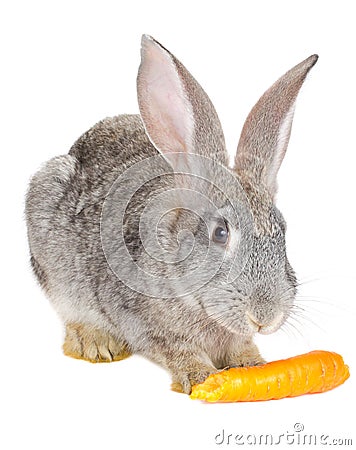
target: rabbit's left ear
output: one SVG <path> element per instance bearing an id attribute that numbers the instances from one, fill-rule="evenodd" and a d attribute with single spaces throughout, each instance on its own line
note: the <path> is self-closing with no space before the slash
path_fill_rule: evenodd
<path id="1" fill-rule="evenodd" d="M 242 131 L 235 159 L 235 169 L 241 176 L 246 178 L 256 185 L 265 185 L 273 198 L 277 189 L 277 173 L 284 157 L 289 140 L 297 95 L 309 71 L 314 65 L 318 59 L 318 55 L 312 55 L 289 71 L 268 89 L 253 108 L 247 118 Z"/>
<path id="2" fill-rule="evenodd" d="M 137 79 L 137 89 L 140 112 L 147 134 L 154 145 L 168 161 L 176 172 L 184 168 L 184 157 L 179 157 L 173 152 L 179 152 L 184 155 L 192 153 L 207 157 L 226 165 L 228 161 L 223 134 L 217 114 L 208 96 L 197 82 L 187 70 L 173 55 L 150 36 L 144 35 L 142 39 L 141 62 Z M 187 162 L 188 170 L 193 170 Z"/>

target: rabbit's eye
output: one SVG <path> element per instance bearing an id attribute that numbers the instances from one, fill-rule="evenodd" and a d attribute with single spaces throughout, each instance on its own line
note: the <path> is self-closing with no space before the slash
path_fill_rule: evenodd
<path id="1" fill-rule="evenodd" d="M 213 232 L 213 241 L 216 243 L 224 245 L 227 243 L 228 238 L 229 234 L 227 224 L 220 224 L 216 226 Z"/>

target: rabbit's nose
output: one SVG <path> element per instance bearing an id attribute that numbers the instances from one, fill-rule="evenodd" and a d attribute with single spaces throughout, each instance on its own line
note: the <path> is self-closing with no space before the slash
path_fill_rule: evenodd
<path id="1" fill-rule="evenodd" d="M 269 320 L 264 320 L 258 319 L 252 312 L 246 311 L 246 319 L 250 327 L 256 332 L 263 334 L 270 334 L 277 330 L 283 322 L 284 314 L 282 313 L 277 314 L 276 316 Z"/>

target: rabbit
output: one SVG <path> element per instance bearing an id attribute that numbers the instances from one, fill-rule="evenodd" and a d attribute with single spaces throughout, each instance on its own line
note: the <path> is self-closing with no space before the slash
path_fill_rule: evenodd
<path id="1" fill-rule="evenodd" d="M 67 154 L 50 159 L 30 180 L 25 208 L 31 263 L 35 276 L 65 326 L 64 355 L 93 362 L 108 362 L 121 360 L 133 354 L 139 354 L 170 371 L 173 391 L 189 394 L 193 385 L 203 382 L 209 375 L 228 367 L 259 365 L 265 362 L 254 342 L 255 333 L 267 334 L 274 332 L 288 319 L 297 291 L 296 275 L 287 258 L 285 238 L 286 223 L 275 203 L 277 188 L 276 177 L 288 145 L 297 95 L 309 71 L 319 58 L 314 54 L 290 70 L 267 90 L 250 112 L 243 127 L 234 162 L 230 168 L 221 124 L 213 105 L 203 89 L 177 58 L 152 37 L 143 35 L 137 82 L 139 115 L 122 115 L 100 121 L 78 139 Z M 158 192 L 160 196 L 154 209 L 148 210 Z M 225 274 L 234 266 L 236 274 L 228 279 Z M 208 248 L 210 257 L 205 263 L 203 250 Z M 234 211 L 223 194 L 237 206 Z M 211 184 L 220 186 L 217 192 Z"/>

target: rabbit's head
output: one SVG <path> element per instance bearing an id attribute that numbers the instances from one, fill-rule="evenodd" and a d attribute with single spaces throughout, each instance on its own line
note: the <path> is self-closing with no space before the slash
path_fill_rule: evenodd
<path id="1" fill-rule="evenodd" d="M 275 331 L 287 318 L 296 293 L 296 278 L 286 256 L 285 233 L 286 226 L 282 215 L 275 205 L 276 177 L 287 147 L 291 129 L 296 97 L 308 72 L 317 60 L 317 56 L 311 56 L 281 77 L 260 99 L 251 111 L 244 125 L 233 166 L 229 167 L 223 132 L 216 112 L 208 96 L 192 76 L 175 57 L 150 36 L 144 36 L 142 42 L 142 59 L 137 79 L 138 99 L 142 121 L 149 139 L 172 169 L 174 181 L 160 198 L 155 225 L 146 217 L 146 224 L 150 223 L 152 240 L 160 241 L 160 249 L 168 256 L 159 264 L 169 267 L 164 271 L 172 298 L 176 295 L 190 304 L 193 310 L 201 309 L 229 330 L 247 336 L 255 332 L 268 333 Z M 155 163 L 150 170 L 155 171 Z"/>

